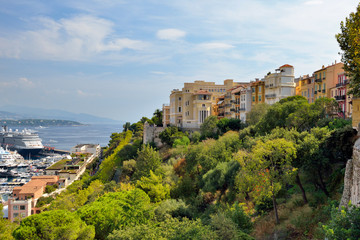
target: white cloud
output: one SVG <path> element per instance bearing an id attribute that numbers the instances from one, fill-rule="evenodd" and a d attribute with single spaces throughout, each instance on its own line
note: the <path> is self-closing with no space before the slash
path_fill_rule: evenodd
<path id="1" fill-rule="evenodd" d="M 209 50 L 214 49 L 226 50 L 229 49 L 236 47 L 230 44 L 217 42 L 212 42 L 214 43 L 205 43 L 199 44 L 199 46 L 200 48 Z"/>
<path id="2" fill-rule="evenodd" d="M 177 40 L 186 36 L 186 32 L 178 29 L 169 28 L 171 29 L 164 29 L 157 31 L 157 33 L 156 34 L 159 39 L 164 40 L 173 40 L 171 41 Z"/>
<path id="3" fill-rule="evenodd" d="M 322 0 L 309 0 L 311 1 L 307 1 L 303 4 L 308 5 L 320 5 L 324 3 Z"/>
<path id="4" fill-rule="evenodd" d="M 77 94 L 82 97 L 100 97 L 101 95 L 102 94 L 96 93 L 89 93 L 82 90 L 77 90 Z"/>
<path id="5" fill-rule="evenodd" d="M 93 57 L 108 52 L 117 52 L 124 49 L 141 50 L 146 48 L 147 44 L 143 41 L 126 38 L 117 38 L 113 31 L 114 24 L 110 21 L 92 16 L 86 15 L 65 19 L 61 19 L 57 21 L 49 18 L 37 18 L 35 21 L 38 25 L 36 29 L 22 32 L 16 32 L 14 36 L 10 36 L 7 38 L 0 38 L 0 57 L 33 59 L 70 60 L 88 60 Z"/>

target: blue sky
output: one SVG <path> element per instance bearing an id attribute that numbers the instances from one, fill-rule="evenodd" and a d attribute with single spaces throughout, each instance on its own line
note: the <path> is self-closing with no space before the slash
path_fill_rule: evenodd
<path id="1" fill-rule="evenodd" d="M 86 113 L 121 120 L 134 122 L 143 116 L 151 117 L 153 111 L 169 101 L 170 91 L 175 88 L 181 88 L 184 82 L 199 80 L 214 81 L 221 84 L 224 79 L 232 79 L 244 82 L 263 77 L 267 73 L 284 64 L 294 65 L 296 76 L 310 74 L 321 67 L 340 60 L 339 48 L 334 35 L 340 31 L 340 21 L 344 20 L 356 7 L 359 2 L 354 0 L 229 0 L 225 1 L 213 0 L 76 0 L 56 0 L 46 1 L 18 0 L 14 1 L 0 0 L 0 105 L 17 105 L 55 109 Z"/>

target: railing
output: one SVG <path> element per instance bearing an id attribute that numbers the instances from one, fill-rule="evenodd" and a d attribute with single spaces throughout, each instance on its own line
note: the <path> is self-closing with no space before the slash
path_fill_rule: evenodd
<path id="1" fill-rule="evenodd" d="M 246 111 L 246 108 L 241 108 L 238 110 L 242 111 Z"/>
<path id="2" fill-rule="evenodd" d="M 227 107 L 231 107 L 233 105 L 231 104 L 226 104 L 223 106 Z"/>
<path id="3" fill-rule="evenodd" d="M 340 96 L 335 96 L 335 98 L 337 101 L 344 100 L 346 99 L 346 95 L 342 95 Z"/>
<path id="4" fill-rule="evenodd" d="M 322 82 L 322 79 L 315 79 L 315 82 Z"/>
<path id="5" fill-rule="evenodd" d="M 231 112 L 235 112 L 235 109 L 233 108 L 230 109 Z"/>
<path id="6" fill-rule="evenodd" d="M 228 96 L 228 95 L 223 98 L 227 99 L 231 99 L 231 96 Z"/>
<path id="7" fill-rule="evenodd" d="M 275 98 L 276 96 L 276 94 L 267 94 L 266 93 L 265 98 Z"/>

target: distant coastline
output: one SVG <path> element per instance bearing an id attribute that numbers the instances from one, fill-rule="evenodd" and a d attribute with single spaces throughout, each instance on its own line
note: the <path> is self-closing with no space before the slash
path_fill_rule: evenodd
<path id="1" fill-rule="evenodd" d="M 38 127 L 42 126 L 46 127 L 51 126 L 83 126 L 84 124 L 74 121 L 66 120 L 46 119 L 26 119 L 14 120 L 4 119 L 0 119 L 0 123 L 3 127 L 3 125 L 14 126 L 23 126 Z"/>

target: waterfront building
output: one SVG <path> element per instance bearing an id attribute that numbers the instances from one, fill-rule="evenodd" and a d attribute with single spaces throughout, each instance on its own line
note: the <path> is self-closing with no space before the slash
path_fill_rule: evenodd
<path id="1" fill-rule="evenodd" d="M 251 104 L 252 106 L 260 103 L 264 103 L 265 101 L 265 84 L 264 79 L 259 80 L 257 77 L 255 80 L 250 82 L 251 90 Z"/>
<path id="2" fill-rule="evenodd" d="M 226 94 L 228 90 L 240 84 L 235 82 L 231 79 L 226 79 L 228 80 L 224 80 L 224 84 L 219 85 L 214 82 L 196 81 L 192 83 L 184 83 L 182 90 L 176 89 L 173 90 L 170 95 L 170 125 L 179 127 L 191 130 L 192 129 L 199 129 L 201 125 L 208 116 L 215 115 L 214 108 L 216 101 L 217 97 L 221 96 Z"/>
<path id="3" fill-rule="evenodd" d="M 96 154 L 94 155 L 99 156 L 101 151 L 101 146 L 98 144 L 79 144 L 71 148 L 70 153 L 71 154 L 85 154 L 87 153 L 92 154 Z"/>
<path id="4" fill-rule="evenodd" d="M 235 119 L 238 119 L 244 122 L 246 121 L 246 113 L 250 111 L 251 109 L 251 95 L 252 95 L 251 91 L 250 82 L 249 84 L 245 84 L 238 87 L 233 90 L 232 89 L 232 93 L 235 97 Z"/>
<path id="5" fill-rule="evenodd" d="M 168 104 L 163 104 L 162 110 L 163 112 L 163 120 L 162 118 L 163 127 L 165 127 L 169 125 L 170 125 L 170 105 Z"/>
<path id="6" fill-rule="evenodd" d="M 265 103 L 269 104 L 273 104 L 279 101 L 284 98 L 295 95 L 296 88 L 294 80 L 294 67 L 288 64 L 286 64 L 275 70 L 275 73 L 269 73 L 264 77 L 265 91 Z"/>
<path id="7" fill-rule="evenodd" d="M 49 185 L 59 184 L 59 180 L 60 180 L 59 176 L 39 176 L 37 177 L 33 177 L 29 182 L 24 185 L 20 187 L 14 187 L 12 194 L 8 199 L 8 218 L 10 221 L 19 220 L 36 213 L 41 212 L 36 208 L 36 204 L 39 198 L 44 194 L 46 186 Z"/>

